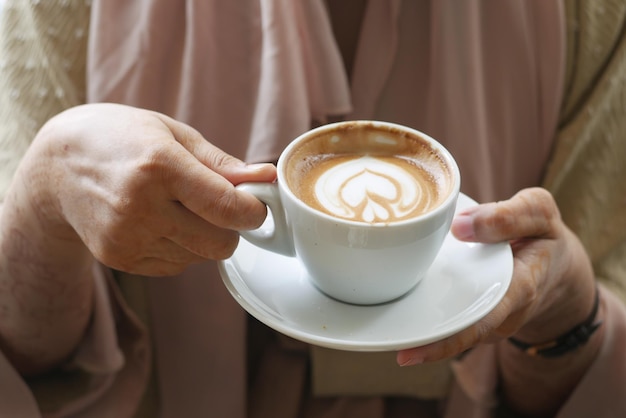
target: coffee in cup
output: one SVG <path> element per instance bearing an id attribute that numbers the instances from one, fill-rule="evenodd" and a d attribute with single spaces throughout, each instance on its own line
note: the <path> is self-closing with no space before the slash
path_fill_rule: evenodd
<path id="1" fill-rule="evenodd" d="M 256 246 L 285 255 L 297 257 L 306 270 L 312 283 L 323 292 L 336 299 L 354 304 L 373 304 L 386 302 L 401 296 L 413 288 L 423 277 L 435 258 L 448 232 L 454 213 L 460 186 L 459 170 L 451 154 L 434 139 L 414 129 L 390 123 L 371 121 L 349 121 L 321 126 L 298 137 L 285 148 L 278 161 L 278 178 L 276 183 L 248 183 L 237 187 L 252 193 L 269 206 L 274 226 L 267 230 L 243 231 L 241 235 Z"/>
<path id="2" fill-rule="evenodd" d="M 411 135 L 403 131 L 395 132 L 391 141 L 389 128 L 374 123 L 366 124 L 348 123 L 310 137 L 293 149 L 286 162 L 285 174 L 288 186 L 297 198 L 318 211 L 347 220 L 369 223 L 390 223 L 412 218 L 428 212 L 443 202 L 452 190 L 452 170 L 438 152 L 434 152 L 429 142 L 417 135 Z"/>

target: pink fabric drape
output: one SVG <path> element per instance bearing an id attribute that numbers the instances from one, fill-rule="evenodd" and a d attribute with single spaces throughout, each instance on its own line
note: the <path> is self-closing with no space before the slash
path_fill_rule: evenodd
<path id="1" fill-rule="evenodd" d="M 193 0 L 175 2 L 160 0 L 139 0 L 131 4 L 121 1 L 93 1 L 88 64 L 88 101 L 114 101 L 158 110 L 191 124 L 215 144 L 233 155 L 255 161 L 273 160 L 290 140 L 310 127 L 312 116 L 346 113 L 350 109 L 347 84 L 322 1 L 277 0 L 264 1 L 244 0 L 234 2 Z"/>
<path id="2" fill-rule="evenodd" d="M 426 132 L 446 145 L 458 161 L 462 176 L 462 190 L 479 201 L 507 198 L 516 191 L 539 183 L 550 151 L 559 115 L 565 60 L 564 10 L 560 1 L 388 1 L 371 0 L 365 18 L 351 86 L 354 108 L 349 117 L 357 119 L 382 119 L 409 125 Z"/>

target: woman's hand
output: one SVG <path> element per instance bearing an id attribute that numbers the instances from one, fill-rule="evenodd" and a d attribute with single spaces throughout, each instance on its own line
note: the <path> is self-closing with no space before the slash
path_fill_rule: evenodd
<path id="1" fill-rule="evenodd" d="M 539 356 L 529 356 L 506 340 L 510 335 L 525 343 L 538 344 L 554 340 L 585 320 L 593 309 L 595 291 L 595 279 L 589 258 L 577 237 L 563 223 L 554 199 L 545 189 L 535 188 L 521 191 L 509 200 L 472 207 L 459 214 L 453 222 L 452 231 L 459 240 L 489 243 L 510 241 L 514 257 L 513 277 L 509 289 L 497 307 L 474 325 L 446 339 L 425 346 L 398 352 L 397 360 L 400 365 L 409 365 L 456 356 L 481 343 L 499 342 L 496 352 L 502 397 L 511 408 L 529 416 L 553 416 L 575 387 L 595 358 L 602 341 L 602 328 L 585 345 L 561 357 L 545 359 Z M 598 319 L 604 314 L 601 307 Z"/>
<path id="2" fill-rule="evenodd" d="M 192 262 L 230 257 L 238 242 L 238 230 L 255 228 L 261 224 L 266 214 L 265 206 L 255 198 L 234 188 L 236 184 L 245 181 L 273 181 L 276 169 L 270 164 L 248 165 L 226 154 L 209 143 L 195 130 L 162 114 L 121 105 L 99 104 L 82 106 L 65 112 L 52 119 L 42 130 L 33 146 L 37 159 L 30 167 L 40 165 L 38 172 L 32 175 L 41 183 L 33 198 L 47 202 L 44 222 L 56 225 L 55 233 L 72 237 L 74 231 L 98 260 L 114 269 L 146 275 L 167 275 L 179 272 Z"/>
<path id="3" fill-rule="evenodd" d="M 594 277 L 589 259 L 577 238 L 563 223 L 552 196 L 545 189 L 536 188 L 523 190 L 507 201 L 479 205 L 465 210 L 454 219 L 451 232 L 460 240 L 488 243 L 507 241 L 511 242 L 514 258 L 514 270 L 510 287 L 500 304 L 479 322 L 465 330 L 444 340 L 421 347 L 400 351 L 398 355 L 398 364 L 407 365 L 455 356 L 482 342 L 495 342 L 514 335 L 522 341 L 539 342 L 551 340 L 583 321 L 591 312 L 594 296 Z"/>
<path id="4" fill-rule="evenodd" d="M 247 165 L 212 146 L 196 130 L 157 113 L 121 105 L 99 104 L 73 108 L 54 117 L 41 129 L 20 165 L 0 211 L 0 304 L 2 308 L 0 326 L 0 349 L 21 374 L 37 374 L 57 365 L 73 353 L 92 317 L 94 285 L 94 258 L 115 269 L 146 275 L 167 275 L 179 272 L 191 263 L 227 257 L 234 251 L 238 241 L 238 230 L 256 227 L 263 222 L 266 212 L 265 206 L 251 195 L 235 190 L 234 185 L 244 181 L 273 181 L 276 172 L 273 165 Z"/>

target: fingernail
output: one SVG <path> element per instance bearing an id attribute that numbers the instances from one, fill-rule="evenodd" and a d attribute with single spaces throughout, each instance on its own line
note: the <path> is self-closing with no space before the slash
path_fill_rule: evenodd
<path id="1" fill-rule="evenodd" d="M 451 231 L 456 238 L 460 240 L 470 240 L 475 237 L 474 228 L 474 217 L 470 214 L 462 214 L 455 217 L 452 222 Z"/>
<path id="2" fill-rule="evenodd" d="M 412 357 L 405 360 L 405 361 L 399 364 L 402 367 L 406 367 L 415 365 L 423 363 L 423 359 L 414 357 Z"/>
<path id="3" fill-rule="evenodd" d="M 255 163 L 251 164 L 246 164 L 245 167 L 247 170 L 256 172 L 257 171 L 261 171 L 268 168 L 268 167 L 273 169 L 274 165 L 270 163 Z"/>
<path id="4" fill-rule="evenodd" d="M 401 351 L 397 353 L 397 362 L 399 366 L 403 367 L 416 365 L 424 362 L 423 357 L 414 355 L 415 354 L 410 354 L 406 351 Z"/>
<path id="5" fill-rule="evenodd" d="M 249 164 L 245 166 L 246 173 L 247 175 L 256 176 L 257 181 L 259 180 L 266 181 L 270 182 L 276 179 L 276 168 L 273 164 L 269 163 L 257 163 L 253 164 Z"/>

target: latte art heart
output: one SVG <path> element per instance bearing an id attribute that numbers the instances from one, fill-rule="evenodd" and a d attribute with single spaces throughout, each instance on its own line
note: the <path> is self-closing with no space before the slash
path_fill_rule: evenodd
<path id="1" fill-rule="evenodd" d="M 405 160 L 393 157 L 393 162 L 388 162 L 389 158 L 380 158 L 364 156 L 342 162 L 328 169 L 320 175 L 315 184 L 315 196 L 321 209 L 329 214 L 346 219 L 371 223 L 398 221 L 427 211 L 437 203 L 437 194 L 433 187 L 433 180 L 416 175 L 417 167 Z"/>

